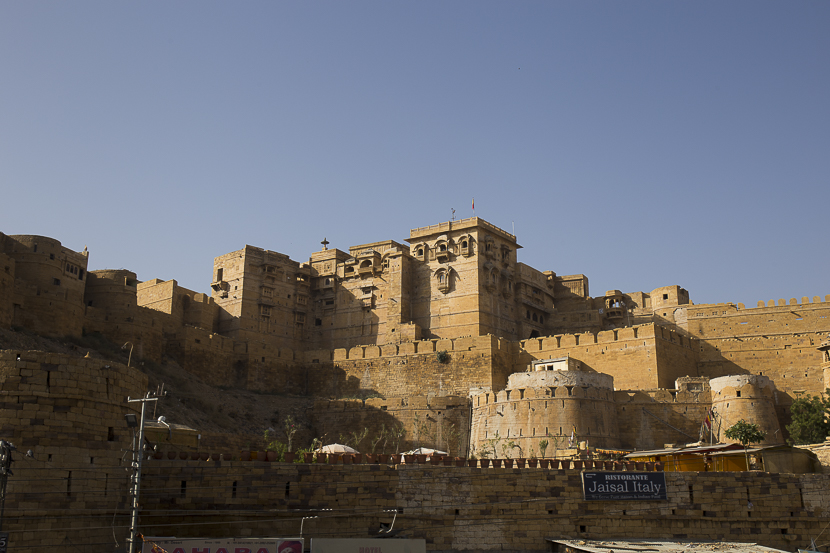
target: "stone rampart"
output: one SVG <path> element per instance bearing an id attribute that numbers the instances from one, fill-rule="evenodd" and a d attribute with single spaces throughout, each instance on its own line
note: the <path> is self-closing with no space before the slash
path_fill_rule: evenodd
<path id="1" fill-rule="evenodd" d="M 14 273 L 15 275 L 15 263 L 13 258 L 0 251 L 0 326 L 7 328 L 12 325 L 14 314 L 14 304 L 22 301 L 16 298 Z"/>
<path id="2" fill-rule="evenodd" d="M 128 503 L 124 451 L 130 448 L 132 433 L 125 424 L 124 414 L 137 411 L 134 404 L 127 404 L 127 396 L 140 397 L 146 391 L 147 377 L 135 369 L 114 362 L 32 351 L 1 351 L 0 356 L 0 437 L 15 444 L 13 476 L 9 477 L 3 530 L 8 532 L 15 551 L 40 551 L 66 547 L 66 543 L 111 544 L 111 525 L 126 525 Z M 24 456 L 31 449 L 32 457 Z"/>
<path id="3" fill-rule="evenodd" d="M 568 334 L 526 340 L 517 344 L 514 359 L 513 372 L 522 372 L 534 360 L 568 356 L 578 360 L 587 368 L 613 376 L 617 389 L 662 388 L 672 387 L 677 377 L 697 375 L 697 341 L 668 328 L 652 324 L 647 324 L 628 328 L 604 331 L 598 333 Z"/>
<path id="4" fill-rule="evenodd" d="M 708 387 L 699 391 L 692 391 L 685 389 L 632 390 L 615 391 L 614 395 L 619 431 L 619 439 L 626 447 L 641 450 L 659 449 L 668 443 L 681 444 L 696 442 L 700 437 L 700 428 L 711 405 L 711 393 Z"/>
<path id="5" fill-rule="evenodd" d="M 477 455 L 524 457 L 540 452 L 540 442 L 547 439 L 552 454 L 554 447 L 561 447 L 573 432 L 579 441 L 589 441 L 594 448 L 619 448 L 617 421 L 613 395 L 613 379 L 607 375 L 577 371 L 539 371 L 511 375 L 507 389 L 473 396 L 473 416 L 471 439 Z M 519 447 L 512 447 L 511 442 Z"/>
<path id="6" fill-rule="evenodd" d="M 761 444 L 768 445 L 784 444 L 784 440 L 776 413 L 775 398 L 775 385 L 768 377 L 744 374 L 721 377 L 709 380 L 712 393 L 712 407 L 719 416 L 717 420 L 721 429 L 720 439 L 725 442 L 731 442 L 723 433 L 738 421 L 743 420 L 749 423 L 756 424 L 766 433 L 766 438 Z"/>
<path id="7" fill-rule="evenodd" d="M 144 500 L 141 518 L 145 535 L 164 535 L 173 524 L 179 537 L 223 537 L 230 533 L 247 537 L 299 534 L 301 517 L 320 517 L 304 520 L 302 533 L 306 538 L 366 535 L 393 521 L 411 537 L 425 539 L 430 552 L 491 550 L 540 553 L 551 550 L 546 538 L 609 540 L 618 539 L 662 539 L 678 541 L 744 541 L 790 551 L 805 546 L 829 522 L 828 476 L 749 473 L 665 473 L 668 501 L 584 501 L 579 470 L 457 468 L 416 465 L 320 465 L 250 462 L 151 461 L 145 465 L 144 485 L 155 492 Z M 194 512 L 199 513 L 199 526 L 188 525 Z"/>
<path id="8" fill-rule="evenodd" d="M 327 433 L 326 441 L 337 442 L 343 437 L 349 437 L 353 433 L 367 432 L 361 443 L 353 444 L 360 452 L 371 453 L 374 445 L 374 452 L 393 453 L 424 447 L 446 451 L 455 456 L 466 456 L 468 452 L 469 419 L 469 401 L 467 397 L 450 396 L 418 397 L 403 398 L 355 400 L 317 401 L 311 414 L 314 427 Z M 401 429 L 400 438 L 388 433 L 395 428 Z"/>
<path id="9" fill-rule="evenodd" d="M 80 336 L 83 323 L 83 299 L 86 280 L 87 252 L 78 253 L 63 247 L 58 240 L 42 236 L 28 235 L 8 236 L 0 233 L 0 250 L 14 260 L 15 292 L 21 299 L 13 314 L 13 323 L 38 333 L 55 336 Z"/>
<path id="10" fill-rule="evenodd" d="M 495 381 L 503 376 L 498 376 L 492 360 L 499 350 L 507 349 L 506 343 L 490 335 L 485 336 L 440 340 L 429 340 L 379 346 L 357 346 L 348 350 L 338 349 L 333 352 L 334 370 L 342 372 L 338 391 L 340 395 L 349 395 L 367 391 L 375 392 L 387 397 L 460 395 L 465 396 L 473 389 L 492 389 Z M 324 396 L 330 394 L 331 378 L 317 382 L 310 391 L 320 390 Z M 439 352 L 447 352 L 447 358 L 439 357 Z"/>

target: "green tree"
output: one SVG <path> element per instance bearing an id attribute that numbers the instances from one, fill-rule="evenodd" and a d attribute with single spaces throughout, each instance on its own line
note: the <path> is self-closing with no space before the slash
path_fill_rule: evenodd
<path id="1" fill-rule="evenodd" d="M 788 440 L 789 445 L 802 444 L 810 444 L 823 442 L 830 433 L 830 387 L 820 396 L 803 396 L 796 399 L 791 406 L 791 423 L 786 428 L 790 436 Z"/>
<path id="2" fill-rule="evenodd" d="M 749 468 L 749 462 L 747 449 L 749 444 L 761 443 L 766 438 L 766 433 L 760 429 L 758 425 L 753 423 L 748 423 L 742 419 L 726 430 L 725 435 L 727 439 L 734 440 L 740 443 L 744 446 L 747 469 Z"/>
<path id="3" fill-rule="evenodd" d="M 287 451 L 290 452 L 292 451 L 292 442 L 294 436 L 298 430 L 298 426 L 296 425 L 292 415 L 287 415 L 283 422 L 284 428 L 284 432 L 286 436 L 287 440 Z"/>

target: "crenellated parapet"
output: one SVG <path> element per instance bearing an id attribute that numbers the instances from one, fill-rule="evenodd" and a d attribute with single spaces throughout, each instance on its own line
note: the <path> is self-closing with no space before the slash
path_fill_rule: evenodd
<path id="1" fill-rule="evenodd" d="M 671 388 L 676 378 L 697 373 L 697 354 L 699 347 L 698 341 L 670 328 L 650 323 L 636 326 L 593 333 L 565 334 L 526 340 L 513 345 L 514 358 L 513 372 L 520 372 L 539 359 L 557 358 L 567 356 L 581 362 L 585 369 L 612 375 L 617 387 L 624 389 L 651 388 Z"/>
<path id="2" fill-rule="evenodd" d="M 573 434 L 575 441 L 588 441 L 592 447 L 607 448 L 620 448 L 614 399 L 613 377 L 605 374 L 575 370 L 545 370 L 519 373 L 510 376 L 506 389 L 495 392 L 486 392 L 472 396 L 473 421 L 471 431 L 472 445 L 480 455 L 488 451 L 492 456 L 492 447 L 497 446 L 496 454 L 501 455 L 502 445 L 511 449 L 510 456 L 530 456 L 531 450 L 538 454 L 543 440 L 547 441 L 552 450 L 562 448 Z"/>

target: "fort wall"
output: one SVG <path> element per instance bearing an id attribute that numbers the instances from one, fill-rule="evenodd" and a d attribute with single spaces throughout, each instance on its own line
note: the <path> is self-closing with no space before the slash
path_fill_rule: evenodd
<path id="1" fill-rule="evenodd" d="M 108 361 L 32 351 L 1 351 L 0 356 L 0 435 L 17 447 L 13 467 L 14 475 L 8 481 L 4 531 L 8 531 L 16 551 L 41 551 L 74 543 L 100 544 L 111 542 L 111 524 L 126 525 L 128 513 L 124 450 L 129 449 L 132 436 L 124 421 L 124 414 L 136 411 L 133 404 L 126 403 L 127 396 L 140 397 L 147 388 L 147 377 L 135 369 Z M 26 450 L 34 452 L 32 457 L 25 457 Z"/>
<path id="2" fill-rule="evenodd" d="M 620 441 L 630 448 L 641 450 L 659 449 L 669 443 L 682 444 L 694 442 L 700 440 L 700 428 L 711 405 L 711 393 L 707 377 L 685 377 L 678 380 L 672 389 L 639 390 L 619 390 L 614 392 L 614 399 L 617 415 Z"/>
<path id="3" fill-rule="evenodd" d="M 541 454 L 540 441 L 547 439 L 550 449 L 545 455 L 552 455 L 556 447 L 562 448 L 573 431 L 580 441 L 590 440 L 592 447 L 616 449 L 620 447 L 617 420 L 613 394 L 613 379 L 608 375 L 578 371 L 558 371 L 554 370 L 514 374 L 510 378 L 506 389 L 473 396 L 471 440 L 477 455 L 527 457 L 533 452 Z M 509 447 L 510 441 L 519 447 Z"/>
<path id="4" fill-rule="evenodd" d="M 14 260 L 15 293 L 21 300 L 13 313 L 13 324 L 25 327 L 40 334 L 55 336 L 80 336 L 82 328 L 84 287 L 86 281 L 87 257 L 86 252 L 78 253 L 63 247 L 59 241 L 42 236 L 26 235 L 8 236 L 0 232 L 0 250 Z"/>
<path id="5" fill-rule="evenodd" d="M 15 289 L 15 281 L 14 277 L 15 271 L 15 263 L 13 258 L 0 251 L 0 290 L 4 291 L 0 296 L 0 326 L 7 328 L 11 326 L 14 318 L 15 303 L 20 304 L 22 300 L 16 298 Z"/>
<path id="6" fill-rule="evenodd" d="M 132 344 L 132 357 L 137 360 L 144 359 L 161 362 L 164 349 L 164 322 L 166 315 L 155 310 L 143 308 L 137 305 L 136 285 L 137 281 L 134 273 L 126 270 L 89 271 L 85 299 L 84 332 L 88 334 L 96 333 L 101 334 L 116 345 Z"/>
<path id="7" fill-rule="evenodd" d="M 668 501 L 584 502 L 580 471 L 531 469 L 492 469 L 396 465 L 310 465 L 304 464 L 177 461 L 148 462 L 144 475 L 145 485 L 156 492 L 145 500 L 142 522 L 145 535 L 164 535 L 167 526 L 191 521 L 188 512 L 201 512 L 199 526 L 181 524 L 179 537 L 226 536 L 229 525 L 245 537 L 298 535 L 300 527 L 299 512 L 320 517 L 303 522 L 304 538 L 365 535 L 391 523 L 395 512 L 395 528 L 402 528 L 410 537 L 426 539 L 428 551 L 439 552 L 492 550 L 539 553 L 551 550 L 546 538 L 609 540 L 616 539 L 661 539 L 677 541 L 745 541 L 789 551 L 808 543 L 829 522 L 828 475 L 798 475 L 743 473 L 665 473 Z"/>
<path id="8" fill-rule="evenodd" d="M 372 391 L 387 397 L 468 395 L 471 389 L 483 388 L 492 389 L 494 376 L 492 361 L 495 352 L 508 348 L 506 343 L 491 335 L 447 340 L 428 340 L 378 346 L 358 346 L 348 349 L 334 349 L 332 360 L 335 368 L 343 372 L 340 394 L 346 395 L 362 391 Z M 437 354 L 445 350 L 449 357 L 443 363 Z"/>
<path id="9" fill-rule="evenodd" d="M 824 392 L 824 376 L 821 367 L 821 353 L 816 349 L 830 331 L 830 296 L 821 297 L 815 296 L 811 299 L 804 296 L 799 303 L 796 299 L 758 302 L 758 307 L 747 309 L 741 304 L 714 304 L 686 307 L 688 318 L 686 331 L 700 339 L 700 372 L 714 377 L 745 373 L 767 376 L 775 381 L 777 389 L 785 394 L 780 400 L 781 405 L 790 403 L 795 391 L 816 394 Z"/>
<path id="10" fill-rule="evenodd" d="M 757 425 L 767 436 L 761 445 L 774 445 L 783 444 L 784 440 L 778 420 L 775 403 L 775 385 L 768 377 L 755 375 L 734 375 L 711 379 L 709 384 L 712 392 L 712 407 L 720 416 L 722 431 L 720 439 L 725 442 L 731 441 L 725 435 L 725 430 L 741 420 Z"/>
<path id="11" fill-rule="evenodd" d="M 526 340 L 518 343 L 513 368 L 514 373 L 522 371 L 535 360 L 556 358 L 568 356 L 578 360 L 589 369 L 611 375 L 618 389 L 671 388 L 678 377 L 697 375 L 696 341 L 670 329 L 651 324 L 596 333 L 568 334 Z"/>
<path id="12" fill-rule="evenodd" d="M 447 451 L 450 455 L 466 457 L 468 453 L 469 429 L 469 403 L 467 397 L 449 396 L 434 397 L 417 396 L 409 398 L 371 398 L 364 400 L 344 400 L 332 401 L 318 400 L 314 405 L 312 420 L 315 427 L 326 433 L 325 442 L 339 442 L 355 433 L 367 432 L 365 439 L 351 445 L 363 453 L 396 453 L 423 447 Z M 390 432 L 397 427 L 401 430 L 400 437 L 394 436 Z M 389 434 L 381 437 L 382 432 Z"/>

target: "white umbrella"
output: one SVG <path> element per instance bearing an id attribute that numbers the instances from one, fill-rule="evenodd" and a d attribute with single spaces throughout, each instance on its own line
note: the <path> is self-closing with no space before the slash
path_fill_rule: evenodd
<path id="1" fill-rule="evenodd" d="M 355 449 L 345 445 L 334 443 L 336 444 L 329 444 L 320 448 L 315 452 L 330 453 L 360 453 Z"/>
<path id="2" fill-rule="evenodd" d="M 404 455 L 418 455 L 420 454 L 430 456 L 438 455 L 445 456 L 449 454 L 443 451 L 427 448 L 422 447 L 411 451 L 405 452 Z"/>

